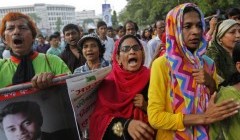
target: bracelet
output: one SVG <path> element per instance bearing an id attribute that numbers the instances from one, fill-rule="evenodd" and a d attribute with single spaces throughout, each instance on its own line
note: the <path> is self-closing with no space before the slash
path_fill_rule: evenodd
<path id="1" fill-rule="evenodd" d="M 211 35 L 207 34 L 206 35 L 206 41 L 209 41 L 207 42 L 211 41 L 212 37 Z"/>
<path id="2" fill-rule="evenodd" d="M 128 129 L 127 128 L 129 124 L 132 119 L 127 119 L 124 124 L 123 131 L 124 129 L 125 133 L 123 133 L 123 136 L 124 140 L 127 140 L 125 134 L 126 132 L 129 136 L 128 131 Z"/>

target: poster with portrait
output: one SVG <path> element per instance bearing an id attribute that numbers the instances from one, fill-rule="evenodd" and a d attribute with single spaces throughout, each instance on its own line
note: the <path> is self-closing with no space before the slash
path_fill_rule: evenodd
<path id="1" fill-rule="evenodd" d="M 106 26 L 112 26 L 111 8 L 110 4 L 102 4 L 102 14 L 103 18 L 102 16 L 103 21 L 108 25 Z"/>
<path id="2" fill-rule="evenodd" d="M 20 90 L 8 93 L 0 94 L 0 121 L 2 129 L 0 129 L 0 140 L 20 139 L 29 140 L 47 140 L 51 139 L 62 140 L 79 140 L 80 138 L 78 129 L 74 113 L 68 93 L 67 87 L 65 82 L 63 82 L 42 90 L 30 89 L 24 90 Z"/>

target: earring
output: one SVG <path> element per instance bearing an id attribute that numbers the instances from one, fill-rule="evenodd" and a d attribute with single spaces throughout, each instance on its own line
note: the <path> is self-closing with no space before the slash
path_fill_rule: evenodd
<path id="1" fill-rule="evenodd" d="M 121 67 L 122 65 L 121 61 L 120 63 L 117 64 Z"/>
<path id="2" fill-rule="evenodd" d="M 221 39 L 218 40 L 220 41 L 218 41 L 221 46 L 223 44 Z"/>

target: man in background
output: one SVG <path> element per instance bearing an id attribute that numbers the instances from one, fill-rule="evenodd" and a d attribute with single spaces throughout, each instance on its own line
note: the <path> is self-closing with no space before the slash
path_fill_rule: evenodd
<path id="1" fill-rule="evenodd" d="M 37 37 L 38 44 L 37 45 L 35 51 L 39 52 L 40 53 L 44 53 L 45 54 L 50 47 L 49 45 L 45 43 L 45 39 L 43 35 L 42 34 L 38 34 Z"/>

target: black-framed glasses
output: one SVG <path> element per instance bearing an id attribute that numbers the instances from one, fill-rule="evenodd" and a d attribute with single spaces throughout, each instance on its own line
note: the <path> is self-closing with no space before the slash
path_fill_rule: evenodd
<path id="1" fill-rule="evenodd" d="M 132 49 L 135 51 L 141 50 L 142 48 L 140 45 L 136 44 L 137 45 L 129 46 L 130 45 L 122 46 L 120 47 L 120 51 L 124 52 L 128 52 Z"/>

